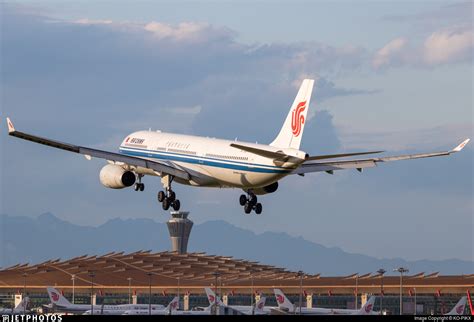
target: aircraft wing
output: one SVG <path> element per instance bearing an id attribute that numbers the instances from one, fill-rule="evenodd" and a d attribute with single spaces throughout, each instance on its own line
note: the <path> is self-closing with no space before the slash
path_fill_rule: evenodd
<path id="1" fill-rule="evenodd" d="M 470 140 L 471 139 L 467 139 L 453 149 L 449 151 L 429 153 L 413 154 L 387 157 L 349 160 L 322 162 L 316 162 L 306 161 L 299 167 L 292 172 L 292 174 L 297 174 L 302 175 L 306 173 L 325 171 L 331 173 L 335 170 L 354 169 L 360 171 L 364 168 L 368 168 L 375 167 L 378 163 L 383 162 L 405 160 L 423 158 L 442 156 L 446 156 L 461 151 Z"/>
<path id="2" fill-rule="evenodd" d="M 128 156 L 118 153 L 111 152 L 85 147 L 75 145 L 33 135 L 15 130 L 13 124 L 8 117 L 7 120 L 9 135 L 22 139 L 71 152 L 82 154 L 89 158 L 94 157 L 117 162 L 122 162 L 129 165 L 151 169 L 159 172 L 181 178 L 186 180 L 190 180 L 190 175 L 185 171 L 159 162 L 143 159 L 138 157 Z"/>

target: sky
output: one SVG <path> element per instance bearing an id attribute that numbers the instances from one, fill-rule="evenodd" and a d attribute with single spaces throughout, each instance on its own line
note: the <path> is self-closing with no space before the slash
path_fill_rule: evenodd
<path id="1" fill-rule="evenodd" d="M 115 151 L 123 138 L 137 129 L 151 129 L 264 143 L 270 142 L 278 133 L 302 79 L 313 77 L 316 81 L 301 148 L 310 154 L 382 149 L 389 155 L 450 149 L 467 137 L 473 137 L 473 6 L 471 1 L 312 1 L 241 1 L 206 2 L 198 1 L 139 2 L 131 1 L 14 1 L 1 3 L 1 76 L 0 81 L 1 117 L 10 116 L 18 129 L 67 142 Z M 278 192 L 260 197 L 264 207 L 263 215 L 246 216 L 238 203 L 239 190 L 203 189 L 174 185 L 184 210 L 190 210 L 194 222 L 221 219 L 256 232 L 281 231 L 329 246 L 381 258 L 474 260 L 473 144 L 461 152 L 448 158 L 425 159 L 386 164 L 360 173 L 353 171 L 283 178 Z M 6 126 L 2 122 L 0 140 L 0 212 L 5 214 L 35 216 L 47 211 L 76 224 L 99 225 L 112 218 L 149 218 L 166 222 L 167 216 L 155 199 L 161 187 L 158 178 L 145 178 L 146 190 L 140 194 L 128 189 L 117 191 L 102 187 L 97 177 L 104 162 L 99 160 L 86 161 L 83 157 L 8 137 Z"/>

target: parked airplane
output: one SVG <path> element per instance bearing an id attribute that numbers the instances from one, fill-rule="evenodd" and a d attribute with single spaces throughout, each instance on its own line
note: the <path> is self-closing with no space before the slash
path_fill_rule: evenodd
<path id="1" fill-rule="evenodd" d="M 215 303 L 219 306 L 226 306 L 245 315 L 262 315 L 271 313 L 269 309 L 266 310 L 265 307 L 266 298 L 262 296 L 253 306 L 237 305 L 225 305 L 218 296 L 217 298 L 212 288 L 206 287 L 205 289 L 208 299 L 211 308 Z"/>
<path id="2" fill-rule="evenodd" d="M 346 309 L 324 308 L 309 308 L 301 307 L 301 315 L 371 315 L 372 313 L 376 297 L 372 295 L 367 302 L 359 309 Z M 290 313 L 299 313 L 299 308 L 290 301 L 280 289 L 274 289 L 274 292 L 277 303 L 280 310 Z"/>
<path id="3" fill-rule="evenodd" d="M 49 297 L 54 308 L 58 311 L 68 313 L 73 313 L 82 314 L 89 310 L 89 315 L 91 312 L 91 304 L 73 304 L 68 301 L 59 291 L 52 287 L 48 287 L 47 289 Z M 148 310 L 149 306 L 148 304 L 122 304 L 120 305 L 93 305 L 92 308 L 94 314 L 122 314 L 128 310 Z M 164 305 L 152 305 L 152 310 L 164 310 Z"/>
<path id="4" fill-rule="evenodd" d="M 133 309 L 127 310 L 122 313 L 124 315 L 170 315 L 174 314 L 177 310 L 179 302 L 179 297 L 175 296 L 173 299 L 168 305 L 166 308 L 155 310 L 143 309 L 145 308 L 137 309 Z"/>
<path id="5" fill-rule="evenodd" d="M 89 160 L 93 157 L 104 159 L 109 162 L 100 171 L 100 183 L 109 188 L 120 189 L 134 185 L 136 191 L 144 191 L 143 175 L 160 176 L 164 191 L 158 191 L 157 198 L 165 211 L 171 207 L 175 210 L 180 210 L 180 202 L 172 188 L 172 182 L 201 187 L 239 188 L 246 192 L 239 197 L 239 202 L 247 215 L 253 210 L 259 215 L 262 211 L 262 204 L 257 201 L 257 196 L 275 192 L 278 188 L 279 180 L 289 175 L 303 175 L 307 173 L 324 171 L 331 174 L 336 170 L 355 169 L 361 172 L 363 168 L 375 167 L 379 162 L 384 162 L 449 155 L 460 151 L 468 143 L 469 138 L 450 151 L 352 160 L 333 160 L 346 157 L 379 153 L 384 151 L 375 151 L 312 156 L 299 149 L 310 103 L 314 80 L 305 79 L 301 86 L 279 133 L 273 142 L 268 145 L 225 140 L 203 137 L 151 131 L 139 131 L 127 135 L 119 147 L 119 153 L 105 151 L 61 142 L 17 131 L 9 118 L 7 120 L 9 135 L 71 152 L 82 154 Z"/>
<path id="6" fill-rule="evenodd" d="M 27 308 L 29 303 L 29 299 L 28 297 L 24 297 L 16 307 L 12 308 L 0 308 L 0 314 L 23 314 L 30 311 L 27 310 Z"/>
<path id="7" fill-rule="evenodd" d="M 449 312 L 444 315 L 463 315 L 464 313 L 465 308 L 467 300 L 467 296 L 463 296 L 453 308 L 450 312 Z"/>

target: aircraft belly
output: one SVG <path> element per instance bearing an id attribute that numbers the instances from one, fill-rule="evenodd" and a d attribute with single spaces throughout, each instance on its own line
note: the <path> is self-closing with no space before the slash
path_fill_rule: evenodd
<path id="1" fill-rule="evenodd" d="M 189 173 L 193 179 L 187 180 L 176 178 L 174 179 L 177 183 L 194 186 L 215 187 L 226 188 L 224 187 L 246 188 L 263 187 L 279 180 L 289 173 L 272 173 L 252 171 L 248 171 L 217 166 L 176 161 L 171 161 L 163 160 L 163 162 L 181 169 Z M 126 167 L 139 174 L 157 176 L 161 174 L 151 169 L 139 167 Z"/>
<path id="2" fill-rule="evenodd" d="M 221 187 L 235 187 L 239 188 L 248 187 L 259 187 L 267 185 L 272 183 L 282 178 L 286 174 L 267 173 L 263 173 L 222 168 L 205 166 L 204 168 L 206 169 L 208 173 L 218 181 Z"/>

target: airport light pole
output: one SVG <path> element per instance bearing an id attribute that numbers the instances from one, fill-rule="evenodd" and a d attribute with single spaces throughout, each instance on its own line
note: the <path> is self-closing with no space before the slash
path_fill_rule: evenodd
<path id="1" fill-rule="evenodd" d="M 300 279 L 300 283 L 299 300 L 299 315 L 303 314 L 302 313 L 302 305 L 303 287 L 303 282 L 304 272 L 300 270 L 299 272 L 298 270 L 298 275 Z"/>
<path id="2" fill-rule="evenodd" d="M 358 307 L 358 287 L 359 273 L 357 273 L 356 277 L 355 294 L 355 308 L 357 311 Z"/>
<path id="3" fill-rule="evenodd" d="M 251 273 L 250 278 L 251 276 L 251 300 L 252 314 L 253 316 L 255 312 L 254 301 L 254 277 L 253 273 L 256 271 L 252 270 L 249 272 Z"/>
<path id="4" fill-rule="evenodd" d="M 217 284 L 218 280 L 218 278 L 220 275 L 221 274 L 217 271 L 216 270 L 213 274 L 215 278 L 215 288 L 214 305 L 215 315 L 217 315 L 217 299 L 218 293 L 217 295 L 218 288 Z"/>
<path id="5" fill-rule="evenodd" d="M 25 271 L 22 275 L 24 279 L 24 285 L 23 292 L 22 301 L 25 296 L 26 298 L 26 282 L 27 274 Z M 23 305 L 23 313 L 26 314 L 26 305 Z"/>
<path id="6" fill-rule="evenodd" d="M 381 283 L 380 300 L 380 314 L 382 315 L 383 308 L 382 304 L 383 298 L 383 281 L 384 275 L 386 272 L 387 271 L 382 268 L 381 268 L 376 272 L 379 273 L 381 276 Z"/>
<path id="7" fill-rule="evenodd" d="M 94 284 L 93 280 L 95 276 L 94 272 L 92 271 L 90 271 L 89 274 L 89 276 L 91 280 L 91 315 L 95 314 L 94 313 L 94 307 L 93 303 L 94 295 Z"/>
<path id="8" fill-rule="evenodd" d="M 72 285 L 72 304 L 75 304 L 75 276 L 76 278 L 75 274 L 73 274 L 71 275 Z"/>
<path id="9" fill-rule="evenodd" d="M 178 311 L 180 308 L 180 301 L 181 303 L 180 298 L 180 277 L 177 277 L 178 287 L 177 295 L 178 297 Z"/>
<path id="10" fill-rule="evenodd" d="M 152 274 L 153 273 L 149 272 L 147 274 L 149 278 L 149 315 L 151 315 L 151 293 L 152 295 L 151 291 L 152 279 Z"/>
<path id="11" fill-rule="evenodd" d="M 400 274 L 400 311 L 399 315 L 402 315 L 403 313 L 403 306 L 402 297 L 403 291 L 402 293 L 403 285 L 403 273 L 405 273 L 409 272 L 409 270 L 405 268 L 401 267 L 398 268 L 393 270 L 395 272 L 399 272 Z"/>
<path id="12" fill-rule="evenodd" d="M 417 297 L 416 288 L 414 288 L 414 315 L 418 314 L 417 313 Z"/>
<path id="13" fill-rule="evenodd" d="M 128 294 L 129 304 L 133 304 L 131 302 L 131 282 L 132 278 L 130 277 L 127 278 L 128 282 Z"/>

